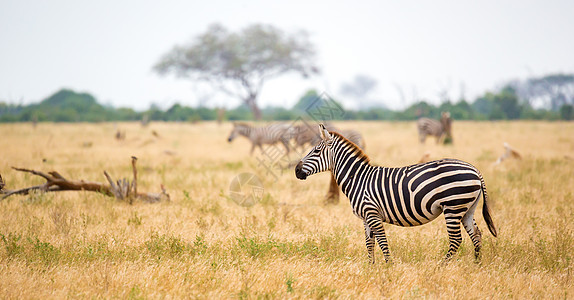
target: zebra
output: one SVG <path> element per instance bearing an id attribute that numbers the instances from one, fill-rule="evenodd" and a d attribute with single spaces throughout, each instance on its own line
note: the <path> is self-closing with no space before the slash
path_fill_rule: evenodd
<path id="1" fill-rule="evenodd" d="M 443 139 L 448 137 L 452 140 L 452 121 L 449 112 L 442 112 L 440 121 L 423 117 L 417 120 L 417 128 L 418 130 L 420 143 L 425 143 L 427 135 L 434 136 L 436 137 L 436 142 L 438 143 Z"/>
<path id="2" fill-rule="evenodd" d="M 445 159 L 403 167 L 393 168 L 372 165 L 369 158 L 361 149 L 338 133 L 328 131 L 320 124 L 322 141 L 311 150 L 295 167 L 295 174 L 298 179 L 303 180 L 316 173 L 330 170 L 345 195 L 349 198 L 354 214 L 363 220 L 368 256 L 371 263 L 375 262 L 373 249 L 376 240 L 384 255 L 385 261 L 390 262 L 390 253 L 383 225 L 385 223 L 406 227 L 422 225 L 433 220 L 444 212 L 449 240 L 449 246 L 445 261 L 449 260 L 458 249 L 462 241 L 460 223 L 462 223 L 473 243 L 475 251 L 475 258 L 479 259 L 482 235 L 474 218 L 474 213 L 479 201 L 479 195 L 483 195 L 483 216 L 492 235 L 496 237 L 497 233 L 488 204 L 488 197 L 484 180 L 480 172 L 469 163 L 454 159 Z"/>
<path id="3" fill-rule="evenodd" d="M 262 152 L 263 150 L 262 146 L 265 144 L 271 144 L 282 143 L 286 149 L 286 153 L 288 154 L 290 150 L 289 146 L 289 142 L 293 134 L 291 125 L 281 123 L 268 125 L 263 127 L 254 127 L 246 123 L 237 123 L 233 122 L 233 128 L 228 138 L 228 142 L 231 142 L 239 135 L 246 137 L 251 141 L 252 147 L 250 151 L 251 156 L 256 146 L 258 146 Z"/>

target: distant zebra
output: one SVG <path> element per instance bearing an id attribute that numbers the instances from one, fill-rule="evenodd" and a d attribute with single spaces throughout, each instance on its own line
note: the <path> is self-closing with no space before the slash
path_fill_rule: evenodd
<path id="1" fill-rule="evenodd" d="M 420 118 L 417 122 L 417 127 L 419 135 L 419 139 L 421 143 L 425 142 L 427 135 L 434 136 L 436 137 L 436 142 L 438 143 L 446 137 L 448 137 L 452 140 L 452 122 L 449 112 L 442 112 L 440 120 L 436 120 L 427 118 Z"/>
<path id="2" fill-rule="evenodd" d="M 292 127 L 288 124 L 272 124 L 262 127 L 254 127 L 246 123 L 237 123 L 233 122 L 233 128 L 228 138 L 228 142 L 232 142 L 234 138 L 240 135 L 249 139 L 253 145 L 250 151 L 251 156 L 256 146 L 258 146 L 262 152 L 263 150 L 262 146 L 265 144 L 271 144 L 282 143 L 286 149 L 287 153 L 289 153 L 289 142 L 292 136 Z"/>
<path id="3" fill-rule="evenodd" d="M 479 201 L 479 196 L 483 194 L 483 216 L 493 237 L 497 235 L 488 205 L 488 199 L 484 179 L 478 170 L 470 164 L 459 160 L 446 159 L 398 168 L 390 168 L 371 165 L 368 157 L 362 150 L 336 132 L 329 132 L 321 125 L 322 141 L 307 155 L 299 162 L 295 169 L 296 178 L 303 180 L 312 174 L 330 170 L 343 192 L 349 199 L 354 212 L 364 222 L 367 249 L 369 258 L 374 263 L 373 248 L 376 240 L 382 250 L 386 261 L 391 258 L 384 229 L 383 222 L 405 227 L 422 225 L 433 220 L 444 212 L 449 239 L 449 247 L 446 257 L 446 261 L 456 252 L 462 241 L 460 226 L 462 222 L 475 247 L 475 257 L 479 258 L 481 243 L 481 233 L 474 219 L 474 213 Z"/>
<path id="4" fill-rule="evenodd" d="M 303 147 L 308 143 L 313 146 L 318 144 L 321 140 L 320 130 L 319 130 L 318 126 L 313 129 L 307 125 L 296 125 L 294 129 L 294 138 L 296 146 Z M 365 142 L 363 137 L 358 131 L 350 129 L 346 130 L 338 130 L 335 126 L 328 124 L 326 126 L 327 130 L 338 132 L 344 137 L 364 150 L 365 148 Z M 337 204 L 339 201 L 340 191 L 335 179 L 332 175 L 329 186 L 329 190 L 325 197 L 325 204 Z"/>
<path id="5" fill-rule="evenodd" d="M 317 127 L 311 127 L 307 125 L 296 125 L 293 129 L 293 138 L 295 142 L 295 147 L 305 147 L 307 143 L 312 146 L 316 145 L 321 141 L 321 137 L 320 132 Z M 326 124 L 325 126 L 328 131 L 335 131 L 341 133 L 343 136 L 363 149 L 365 148 L 365 142 L 362 136 L 358 131 L 350 129 L 345 130 L 341 130 L 330 124 Z"/>

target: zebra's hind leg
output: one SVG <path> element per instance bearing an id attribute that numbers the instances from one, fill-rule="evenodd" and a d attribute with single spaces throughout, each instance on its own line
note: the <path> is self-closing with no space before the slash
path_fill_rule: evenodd
<path id="1" fill-rule="evenodd" d="M 465 213 L 466 211 L 461 212 L 458 210 L 445 209 L 444 211 L 447 229 L 449 240 L 449 248 L 447 252 L 445 260 L 447 261 L 451 259 L 458 249 L 462 241 L 460 225 L 462 217 L 458 214 L 452 214 L 455 213 Z"/>
<path id="2" fill-rule="evenodd" d="M 474 203 L 469 210 L 463 217 L 461 221 L 473 244 L 475 249 L 475 259 L 478 260 L 480 256 L 481 242 L 481 238 L 482 234 L 478 227 L 474 218 L 474 212 L 478 203 L 478 196 Z"/>
<path id="3" fill-rule="evenodd" d="M 426 139 L 426 134 L 424 133 L 419 133 L 419 142 L 422 144 L 424 144 Z"/>
<path id="4" fill-rule="evenodd" d="M 466 231 L 469 235 L 473 243 L 475 251 L 475 259 L 478 260 L 480 259 L 481 241 L 482 234 L 478 227 L 474 218 L 469 218 L 468 222 L 463 219 L 462 223 Z"/>
<path id="5" fill-rule="evenodd" d="M 369 261 L 373 264 L 375 263 L 374 250 L 375 240 L 373 231 L 371 230 L 366 222 L 364 222 L 365 234 L 366 244 L 368 255 Z"/>
<path id="6" fill-rule="evenodd" d="M 376 240 L 384 255 L 385 260 L 387 263 L 391 261 L 390 253 L 387 240 L 382 221 L 378 216 L 371 216 L 367 217 L 365 222 L 373 233 Z"/>

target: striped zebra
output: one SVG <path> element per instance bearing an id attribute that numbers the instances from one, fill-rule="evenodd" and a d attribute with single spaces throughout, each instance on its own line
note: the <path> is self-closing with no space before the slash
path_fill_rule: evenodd
<path id="1" fill-rule="evenodd" d="M 322 141 L 295 166 L 296 178 L 303 180 L 313 174 L 330 170 L 343 192 L 349 199 L 354 212 L 364 222 L 367 250 L 370 261 L 374 263 L 374 255 L 373 250 L 376 238 L 387 262 L 391 258 L 383 225 L 385 223 L 401 226 L 416 226 L 428 223 L 444 212 L 449 240 L 449 247 L 445 260 L 450 259 L 460 246 L 462 240 L 460 222 L 464 226 L 474 245 L 476 257 L 478 260 L 481 246 L 481 233 L 474 218 L 474 213 L 479 201 L 479 196 L 483 194 L 483 216 L 492 235 L 496 237 L 497 233 L 487 202 L 488 198 L 483 177 L 475 167 L 468 163 L 453 159 L 446 159 L 397 168 L 389 168 L 372 165 L 369 159 L 361 149 L 336 132 L 329 132 L 321 125 Z"/>
<path id="2" fill-rule="evenodd" d="M 263 150 L 262 145 L 271 144 L 282 143 L 289 154 L 289 142 L 292 136 L 292 127 L 288 124 L 272 124 L 262 127 L 254 127 L 246 123 L 237 123 L 233 122 L 233 128 L 228 138 L 228 142 L 232 142 L 237 136 L 243 136 L 250 140 L 252 144 L 250 152 L 251 156 L 256 146 L 258 146 L 262 152 Z"/>
<path id="3" fill-rule="evenodd" d="M 418 119 L 417 124 L 417 128 L 418 130 L 420 143 L 425 143 L 426 137 L 430 135 L 436 137 L 436 142 L 438 143 L 446 137 L 449 137 L 452 141 L 452 122 L 449 112 L 442 112 L 440 120 L 436 120 L 427 118 L 422 118 Z"/>

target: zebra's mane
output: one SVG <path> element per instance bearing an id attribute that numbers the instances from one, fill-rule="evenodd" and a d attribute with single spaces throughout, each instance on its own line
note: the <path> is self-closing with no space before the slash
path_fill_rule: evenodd
<path id="1" fill-rule="evenodd" d="M 330 131 L 329 133 L 334 137 L 338 137 L 340 141 L 341 142 L 349 147 L 357 156 L 360 159 L 367 163 L 371 162 L 370 161 L 370 158 L 366 155 L 362 149 L 354 143 L 348 139 L 346 138 L 338 132 L 334 131 Z"/>

